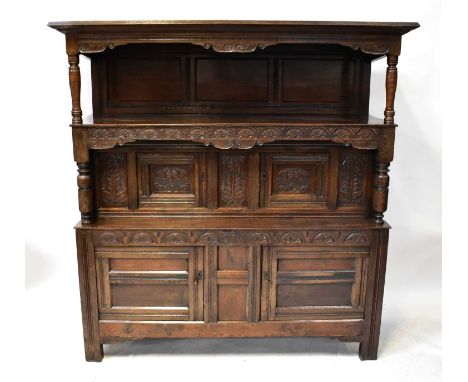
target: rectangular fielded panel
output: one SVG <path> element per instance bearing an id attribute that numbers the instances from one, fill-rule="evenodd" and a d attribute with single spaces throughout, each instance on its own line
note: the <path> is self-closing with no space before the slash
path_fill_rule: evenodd
<path id="1" fill-rule="evenodd" d="M 330 171 L 329 163 L 331 158 L 331 152 L 319 152 L 311 154 L 300 153 L 296 154 L 265 154 L 262 171 L 264 180 L 263 185 L 263 203 L 265 207 L 291 207 L 298 206 L 310 208 L 327 208 L 327 204 L 333 196 L 329 195 L 329 184 L 331 177 L 336 175 Z"/>
<path id="2" fill-rule="evenodd" d="M 137 154 L 138 182 L 138 205 L 145 208 L 178 207 L 184 208 L 191 207 L 197 207 L 204 204 L 206 188 L 205 185 L 205 156 L 201 153 L 175 154 L 151 154 Z"/>
<path id="3" fill-rule="evenodd" d="M 194 320 L 199 316 L 203 315 L 202 301 L 203 291 L 202 283 L 198 281 L 199 273 L 203 271 L 203 256 L 200 249 L 181 247 L 177 248 L 139 248 L 97 251 L 96 267 L 97 271 L 100 314 L 102 318 L 124 318 L 130 320 L 140 319 L 145 320 L 151 319 L 164 320 Z"/>
<path id="4" fill-rule="evenodd" d="M 183 80 L 183 61 L 179 58 L 147 57 L 123 57 L 115 60 L 108 60 L 107 64 L 108 102 L 113 105 L 142 105 L 146 104 L 181 101 L 184 95 Z"/>
<path id="5" fill-rule="evenodd" d="M 196 69 L 195 98 L 196 101 L 253 102 L 264 102 L 268 101 L 268 59 L 244 59 L 246 58 L 232 59 L 222 58 L 204 59 L 199 58 L 195 62 Z"/>
<path id="6" fill-rule="evenodd" d="M 264 280 L 263 286 L 265 293 L 264 301 L 269 304 L 268 320 L 293 320 L 326 318 L 363 318 L 366 289 L 365 283 L 368 264 L 369 252 L 365 250 L 347 251 L 340 249 L 329 249 L 325 252 L 307 248 L 279 247 L 272 247 L 263 263 L 268 275 Z"/>

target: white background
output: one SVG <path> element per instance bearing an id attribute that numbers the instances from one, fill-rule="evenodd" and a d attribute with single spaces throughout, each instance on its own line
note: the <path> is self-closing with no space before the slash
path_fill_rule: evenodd
<path id="1" fill-rule="evenodd" d="M 1 81 L 8 86 L 2 91 L 3 123 L 11 136 L 4 137 L 2 155 L 14 182 L 6 178 L 12 196 L 2 199 L 6 205 L 5 216 L 20 203 L 25 209 L 18 221 L 8 220 L 10 227 L 26 234 L 25 279 L 26 297 L 21 307 L 23 314 L 11 316 L 7 329 L 17 316 L 25 317 L 20 328 L 9 333 L 15 343 L 9 353 L 15 358 L 22 357 L 20 371 L 39 380 L 116 381 L 133 379 L 220 380 L 305 378 L 335 380 L 341 379 L 367 381 L 376 378 L 385 381 L 439 381 L 441 368 L 441 151 L 441 87 L 443 67 L 453 75 L 463 68 L 440 60 L 447 38 L 442 35 L 440 1 L 291 1 L 185 1 L 120 1 L 105 2 L 82 0 L 73 2 L 22 2 L 2 26 L 3 47 Z M 403 37 L 402 52 L 399 62 L 399 80 L 395 106 L 397 127 L 395 159 L 391 166 L 391 190 L 386 220 L 394 227 L 391 231 L 379 358 L 373 362 L 360 362 L 357 355 L 357 345 L 314 339 L 171 341 L 153 341 L 105 347 L 105 358 L 101 364 L 84 363 L 74 232 L 72 228 L 79 218 L 76 187 L 76 169 L 72 154 L 70 102 L 64 36 L 45 26 L 48 21 L 69 20 L 102 20 L 107 19 L 247 19 L 401 21 L 418 21 L 422 27 Z M 381 59 L 373 64 L 370 111 L 375 116 L 383 116 L 385 62 Z M 85 115 L 90 112 L 89 61 L 82 59 L 82 102 Z M 12 231 L 6 241 L 20 241 Z M 458 207 L 455 195 L 448 207 Z M 455 143 L 447 154 L 455 155 Z M 462 177 L 463 173 L 452 171 L 454 176 Z M 455 290 L 454 277 L 448 283 Z M 15 146 L 15 140 L 23 142 L 21 146 Z M 451 59 L 455 51 L 446 52 Z"/>

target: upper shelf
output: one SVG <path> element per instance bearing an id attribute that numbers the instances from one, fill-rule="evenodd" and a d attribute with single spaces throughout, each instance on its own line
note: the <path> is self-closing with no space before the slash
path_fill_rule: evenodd
<path id="1" fill-rule="evenodd" d="M 261 114 L 255 115 L 241 114 L 161 114 L 139 115 L 134 114 L 132 115 L 109 116 L 97 115 L 89 115 L 85 117 L 82 124 L 71 125 L 77 127 L 188 127 L 236 127 L 240 128 L 245 127 L 312 127 L 333 126 L 337 127 L 344 126 L 375 127 L 388 127 L 383 120 L 370 115 L 338 115 L 331 118 L 328 116 L 321 116 L 290 114 L 276 115 Z"/>
<path id="2" fill-rule="evenodd" d="M 65 22 L 51 22 L 47 25 L 70 37 L 67 48 L 69 52 L 94 53 L 103 51 L 108 48 L 134 43 L 187 43 L 204 46 L 218 52 L 250 52 L 277 44 L 336 44 L 345 46 L 371 54 L 380 55 L 388 53 L 399 55 L 401 35 L 419 27 L 419 23 L 409 22 L 355 22 L 333 21 L 67 21 Z"/>
<path id="3" fill-rule="evenodd" d="M 87 147 L 95 149 L 103 149 L 137 141 L 190 141 L 225 149 L 233 148 L 244 149 L 277 141 L 324 141 L 344 144 L 363 149 L 383 149 L 391 156 L 392 150 L 387 150 L 388 146 L 393 144 L 394 130 L 394 124 L 384 124 L 382 120 L 371 117 L 356 119 L 337 118 L 332 120 L 310 116 L 292 115 L 254 115 L 201 115 L 181 114 L 169 115 L 152 115 L 149 120 L 126 117 L 116 118 L 89 117 L 85 119 L 84 124 L 77 124 L 71 125 L 79 131 L 87 130 L 85 137 Z"/>

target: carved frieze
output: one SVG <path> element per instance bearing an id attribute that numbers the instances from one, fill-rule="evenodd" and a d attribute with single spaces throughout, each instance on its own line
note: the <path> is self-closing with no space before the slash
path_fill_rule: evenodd
<path id="1" fill-rule="evenodd" d="M 230 245 L 249 245 L 310 246 L 328 246 L 333 245 L 356 246 L 367 246 L 371 244 L 370 236 L 365 231 L 320 231 L 316 230 L 310 231 L 295 230 L 291 231 L 245 230 L 195 230 L 186 231 L 158 230 L 126 230 L 100 231 L 95 232 L 95 239 L 96 245 L 108 246 L 121 245 L 200 245 L 207 246 Z"/>
<path id="2" fill-rule="evenodd" d="M 226 39 L 210 38 L 201 39 L 196 37 L 191 38 L 185 38 L 182 36 L 170 36 L 167 32 L 165 37 L 144 37 L 138 36 L 138 38 L 119 38 L 92 40 L 80 39 L 77 43 L 79 53 L 95 53 L 102 52 L 107 49 L 113 49 L 118 46 L 125 45 L 132 43 L 187 43 L 201 46 L 206 49 L 212 49 L 216 52 L 221 53 L 251 53 L 258 49 L 264 49 L 268 47 L 282 43 L 303 44 L 338 44 L 344 46 L 370 54 L 379 55 L 390 53 L 399 55 L 400 49 L 400 42 L 398 38 L 391 38 L 384 40 L 381 38 L 377 39 L 349 39 L 349 37 L 340 39 L 335 37 L 332 38 L 318 35 L 298 36 L 287 39 L 269 38 L 255 39 L 251 38 L 247 39 L 243 35 L 235 36 Z"/>
<path id="3" fill-rule="evenodd" d="M 158 141 L 167 140 L 192 141 L 214 146 L 221 149 L 227 149 L 234 148 L 247 149 L 257 145 L 261 145 L 278 140 L 284 140 L 295 141 L 299 140 L 314 141 L 329 141 L 347 144 L 363 149 L 377 149 L 381 133 L 378 127 L 339 127 L 333 126 L 307 127 L 269 127 L 265 126 L 259 127 L 192 127 L 188 126 L 174 127 L 130 127 L 126 128 L 108 127 L 88 127 L 88 147 L 95 149 L 102 149 L 140 140 Z"/>

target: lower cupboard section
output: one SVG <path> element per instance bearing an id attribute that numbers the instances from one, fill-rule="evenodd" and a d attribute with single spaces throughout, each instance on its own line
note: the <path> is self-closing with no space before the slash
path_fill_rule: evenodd
<path id="1" fill-rule="evenodd" d="M 308 329 L 294 328 L 293 321 L 336 320 L 363 320 L 364 314 L 369 248 L 328 248 L 248 246 L 209 246 L 205 247 L 116 247 L 96 248 L 95 253 L 97 277 L 99 316 L 103 327 L 112 327 L 112 321 L 189 321 L 191 330 L 200 330 L 200 337 L 212 325 L 199 327 L 192 325 L 227 324 L 246 330 L 247 336 L 251 324 L 259 323 L 267 331 L 265 335 L 274 336 L 289 325 L 293 325 L 289 330 L 314 330 L 315 326 Z M 187 330 L 180 326 L 181 335 Z M 131 323 L 132 329 L 140 324 Z M 179 327 L 171 325 L 170 330 Z"/>

